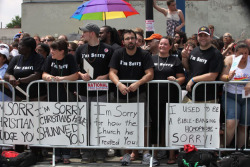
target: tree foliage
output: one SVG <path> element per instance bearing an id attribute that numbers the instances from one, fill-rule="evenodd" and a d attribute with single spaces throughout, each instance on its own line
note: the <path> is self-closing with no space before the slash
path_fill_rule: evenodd
<path id="1" fill-rule="evenodd" d="M 11 22 L 6 25 L 7 28 L 21 28 L 21 17 L 19 16 L 14 16 L 16 17 L 12 18 Z"/>

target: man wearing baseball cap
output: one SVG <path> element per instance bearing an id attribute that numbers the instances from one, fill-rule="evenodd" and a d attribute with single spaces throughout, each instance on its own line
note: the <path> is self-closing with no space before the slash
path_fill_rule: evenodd
<path id="1" fill-rule="evenodd" d="M 78 73 L 80 78 L 85 81 L 94 80 L 108 80 L 109 67 L 108 67 L 113 51 L 112 47 L 109 45 L 99 41 L 99 37 L 100 29 L 97 25 L 92 23 L 88 23 L 84 27 L 78 28 L 82 31 L 82 36 L 87 43 L 78 47 L 75 54 L 77 62 L 80 68 Z M 87 87 L 85 83 L 83 84 L 79 84 L 79 93 L 81 100 L 85 102 L 88 100 L 89 102 L 93 101 L 97 101 L 97 97 L 99 102 L 107 102 L 107 96 L 106 91 L 98 91 L 98 97 L 96 91 L 91 91 L 87 92 Z M 87 150 L 83 149 L 82 163 L 88 163 L 93 162 L 94 158 L 98 162 L 103 162 L 105 158 L 106 150 L 95 150 L 95 154 L 93 150 Z M 92 76 L 91 71 L 94 71 Z M 91 66 L 93 68 L 87 68 Z M 93 157 L 94 154 L 97 157 Z"/>
<path id="2" fill-rule="evenodd" d="M 152 56 L 154 55 L 158 55 L 159 51 L 158 47 L 160 40 L 162 37 L 162 35 L 158 34 L 152 34 L 151 36 L 145 39 L 146 43 L 146 47 L 145 49 L 151 52 Z"/>
<path id="3" fill-rule="evenodd" d="M 210 31 L 208 27 L 203 26 L 199 28 L 198 33 L 198 41 L 200 45 L 200 46 L 193 49 L 189 55 L 188 52 L 189 46 L 186 46 L 184 50 L 183 48 L 182 55 L 182 62 L 185 69 L 188 73 L 188 82 L 186 88 L 188 92 L 187 96 L 184 97 L 184 102 L 192 101 L 190 100 L 194 97 L 192 97 L 192 89 L 194 85 L 198 82 L 203 81 L 215 81 L 219 74 L 222 70 L 223 66 L 223 57 L 221 53 L 211 45 Z M 195 101 L 202 101 L 211 102 L 215 102 L 216 97 L 217 97 L 215 93 L 215 86 L 211 84 L 206 85 L 206 92 L 205 91 L 204 85 L 197 87 L 195 94 Z"/>

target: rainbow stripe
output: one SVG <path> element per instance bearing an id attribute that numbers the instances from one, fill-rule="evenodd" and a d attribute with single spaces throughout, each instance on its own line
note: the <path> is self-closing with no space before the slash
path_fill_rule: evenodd
<path id="1" fill-rule="evenodd" d="M 234 81 L 249 81 L 250 79 L 249 77 L 242 77 L 238 78 L 234 78 Z"/>

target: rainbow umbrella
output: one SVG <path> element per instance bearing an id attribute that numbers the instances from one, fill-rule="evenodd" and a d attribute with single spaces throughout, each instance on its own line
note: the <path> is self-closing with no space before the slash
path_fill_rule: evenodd
<path id="1" fill-rule="evenodd" d="M 75 12 L 71 17 L 79 20 L 104 20 L 106 26 L 106 20 L 111 19 L 123 18 L 127 18 L 129 16 L 139 14 L 132 6 L 131 4 L 123 0 L 92 0 L 88 1 L 79 6 L 77 10 Z"/>

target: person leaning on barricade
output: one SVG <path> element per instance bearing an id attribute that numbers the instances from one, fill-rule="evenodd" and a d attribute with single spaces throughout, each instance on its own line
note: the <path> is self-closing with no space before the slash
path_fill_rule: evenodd
<path id="1" fill-rule="evenodd" d="M 26 100 L 26 94 L 22 93 L 23 91 L 26 92 L 26 89 L 29 83 L 35 80 L 37 80 L 41 79 L 42 72 L 41 69 L 44 62 L 44 58 L 40 55 L 35 52 L 36 45 L 36 41 L 32 38 L 30 37 L 26 37 L 21 40 L 18 47 L 18 51 L 20 55 L 13 57 L 9 64 L 8 68 L 5 74 L 4 79 L 10 83 L 14 88 L 15 86 L 15 93 L 16 97 L 15 98 L 17 101 Z M 38 97 L 38 89 L 37 84 L 34 84 L 34 85 L 30 87 L 30 92 L 29 96 L 30 100 L 34 99 Z M 44 93 L 40 91 L 40 95 L 44 95 Z M 8 93 L 10 93 L 10 97 L 12 97 L 11 92 Z"/>
<path id="2" fill-rule="evenodd" d="M 130 30 L 125 30 L 122 36 L 122 40 L 124 47 L 115 51 L 113 55 L 109 65 L 110 69 L 109 73 L 109 77 L 119 90 L 118 95 L 116 90 L 114 93 L 112 98 L 111 96 L 111 101 L 116 102 L 117 96 L 119 96 L 119 102 L 123 102 L 123 103 L 127 102 L 127 94 L 129 97 L 129 102 L 137 102 L 137 92 L 139 88 L 139 101 L 144 102 L 145 106 L 147 101 L 146 94 L 146 87 L 145 83 L 153 79 L 154 75 L 153 69 L 154 65 L 152 59 L 152 57 L 150 53 L 141 49 L 140 47 L 136 47 L 136 35 L 134 31 Z M 132 153 L 132 157 L 128 153 L 123 156 L 122 164 L 125 165 L 130 162 L 130 158 L 134 158 Z M 151 155 L 145 152 L 142 162 L 149 164 L 149 162 Z M 128 86 L 127 87 L 125 83 L 121 83 L 120 80 L 139 80 L 133 83 Z M 145 136 L 144 146 L 146 146 L 147 141 Z M 145 126 L 147 127 L 147 120 L 145 117 Z M 154 163 L 159 164 L 155 159 Z M 147 136 L 146 129 L 144 135 Z M 145 111 L 145 116 L 148 114 Z"/>
<path id="3" fill-rule="evenodd" d="M 13 57 L 9 64 L 8 68 L 5 74 L 4 79 L 10 83 L 15 89 L 15 100 L 17 101 L 26 100 L 27 96 L 26 90 L 29 83 L 33 81 L 41 79 L 42 71 L 41 69 L 44 62 L 44 58 L 40 55 L 35 52 L 36 45 L 36 41 L 33 38 L 29 37 L 24 37 L 20 42 L 18 47 L 18 51 L 20 55 Z M 44 95 L 43 91 L 38 90 L 38 86 L 37 84 L 33 84 L 30 88 L 29 96 L 29 100 L 34 100 L 38 98 L 38 91 L 40 91 L 40 95 Z M 24 151 L 24 146 L 20 145 L 16 146 L 15 145 L 15 150 L 20 153 Z M 8 89 L 7 88 L 4 92 L 10 97 L 12 97 L 12 92 Z M 36 150 L 31 150 L 34 151 Z"/>
<path id="4" fill-rule="evenodd" d="M 195 97 L 194 97 L 192 97 L 192 93 L 193 87 L 197 82 L 204 81 L 215 81 L 222 70 L 223 66 L 223 57 L 221 53 L 215 48 L 211 44 L 210 31 L 207 27 L 203 26 L 198 29 L 198 41 L 200 45 L 192 50 L 189 55 L 189 45 L 185 47 L 182 52 L 182 63 L 185 69 L 188 73 L 188 82 L 186 88 L 188 92 L 186 96 L 184 97 L 183 102 L 186 103 L 192 101 L 193 98 L 198 102 L 204 102 L 206 98 L 206 101 L 207 102 L 214 103 L 216 98 L 215 90 L 215 86 L 212 84 L 206 84 L 206 92 L 205 94 L 205 89 L 203 85 L 198 86 L 195 93 Z"/>
<path id="5" fill-rule="evenodd" d="M 240 148 L 244 146 L 247 134 L 245 132 L 245 128 L 250 125 L 250 100 L 248 97 L 247 99 L 243 98 L 244 94 L 244 89 L 246 92 L 245 96 L 250 94 L 249 88 L 250 84 L 248 82 L 247 86 L 244 84 L 236 84 L 232 83 L 224 85 L 224 92 L 222 98 L 222 105 L 226 114 L 226 146 L 232 146 L 231 143 L 233 139 L 234 135 L 237 137 L 237 147 Z M 242 42 L 238 42 L 235 47 L 235 54 L 232 55 L 225 58 L 224 63 L 224 67 L 221 75 L 219 79 L 226 82 L 231 81 L 249 81 L 250 77 L 250 60 L 249 53 L 250 50 L 246 43 Z M 231 70 L 232 65 L 241 55 L 242 57 L 238 66 L 235 70 Z M 235 135 L 235 128 L 237 128 L 238 133 Z M 247 105 L 247 110 L 246 108 Z M 238 123 L 238 128 L 237 126 Z"/>
<path id="6" fill-rule="evenodd" d="M 78 73 L 79 74 L 79 78 L 85 81 L 96 80 L 108 80 L 108 74 L 109 70 L 108 65 L 110 61 L 111 57 L 113 53 L 111 46 L 99 41 L 99 35 L 100 29 L 97 25 L 92 23 L 89 23 L 79 30 L 83 31 L 82 35 L 87 44 L 82 45 L 77 48 L 75 55 L 78 65 L 80 69 Z M 107 102 L 107 95 L 106 91 L 98 91 L 98 97 L 96 91 L 92 91 L 88 92 L 87 88 L 86 83 L 82 84 L 79 84 L 79 90 L 80 100 L 84 102 L 97 102 L 95 101 L 102 102 Z M 82 149 L 82 158 L 81 163 L 89 163 L 95 160 L 100 163 L 104 162 L 107 150 L 100 150 L 102 149 L 94 150 Z M 84 67 L 84 64 L 87 64 L 93 68 Z M 91 69 L 93 69 L 93 77 L 90 73 Z M 91 103 L 87 104 L 88 105 Z"/>
<path id="7" fill-rule="evenodd" d="M 51 46 L 50 44 L 51 55 L 48 56 L 44 64 L 43 68 L 43 72 L 42 76 L 43 80 L 48 81 L 74 81 L 78 79 L 78 69 L 74 56 L 70 54 L 68 54 L 68 43 L 64 40 L 59 40 L 52 42 Z M 58 83 L 59 87 L 57 90 L 57 85 L 56 83 L 52 84 L 50 82 L 49 87 L 49 101 L 65 102 L 67 101 L 67 97 L 69 97 L 69 101 L 76 101 L 76 97 L 75 97 L 70 89 L 68 91 L 67 88 L 66 83 Z M 56 158 L 55 156 L 55 161 L 56 163 L 62 160 L 64 164 L 68 164 L 71 162 L 69 161 L 70 155 L 70 149 L 62 148 L 56 148 L 55 150 Z M 71 96 L 67 95 L 71 94 Z"/>
<path id="8" fill-rule="evenodd" d="M 150 84 L 149 102 L 149 106 L 150 116 L 152 120 L 151 133 L 152 139 L 152 143 L 155 144 L 162 146 L 160 147 L 166 147 L 165 142 L 166 110 L 166 103 L 179 103 L 179 91 L 177 87 L 173 84 L 169 85 L 165 83 L 161 83 L 163 84 L 159 84 L 159 93 L 158 90 L 158 84 Z M 172 56 L 173 38 L 169 37 L 163 37 L 159 42 L 159 54 L 152 57 L 155 66 L 154 71 L 154 80 L 167 80 L 176 82 L 180 85 L 184 84 L 185 78 L 183 67 L 181 62 L 178 57 Z M 171 150 L 169 156 L 167 163 L 171 164 L 175 163 L 175 157 L 174 150 Z M 159 136 L 160 143 L 157 143 L 157 136 Z M 170 93 L 168 90 L 168 85 L 170 89 Z M 158 116 L 161 120 L 158 122 Z M 159 123 L 159 134 L 158 131 L 158 125 Z M 158 109 L 158 103 L 159 105 L 159 112 Z M 167 98 L 170 97 L 170 99 Z"/>

